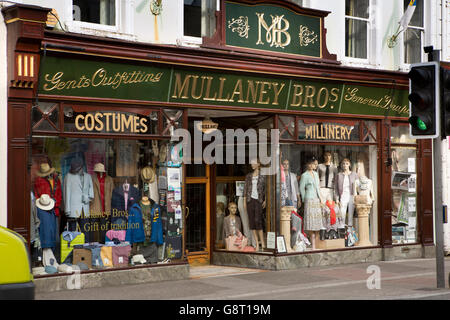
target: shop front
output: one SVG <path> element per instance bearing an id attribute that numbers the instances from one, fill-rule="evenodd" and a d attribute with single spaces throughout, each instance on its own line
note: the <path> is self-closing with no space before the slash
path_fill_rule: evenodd
<path id="1" fill-rule="evenodd" d="M 77 265 L 83 275 L 106 271 L 135 271 L 175 269 L 157 279 L 187 277 L 189 265 L 213 264 L 275 269 L 288 269 L 316 265 L 353 263 L 430 256 L 433 246 L 431 176 L 431 142 L 411 140 L 408 134 L 408 79 L 403 73 L 342 67 L 326 49 L 323 22 L 326 12 L 301 8 L 289 3 L 270 1 L 264 4 L 223 1 L 216 35 L 198 49 L 142 44 L 44 30 L 40 23 L 34 35 L 12 31 L 9 50 L 13 58 L 8 109 L 8 183 L 11 187 L 8 197 L 8 226 L 24 235 L 33 250 L 36 265 Z M 248 35 L 254 43 L 278 39 L 280 43 L 253 48 L 246 45 L 241 32 L 262 30 L 268 34 L 277 29 L 266 24 L 271 13 L 300 23 L 300 52 L 293 48 L 283 51 L 287 29 L 269 36 Z M 45 20 L 46 10 L 14 5 L 4 10 L 4 15 L 21 17 L 7 25 L 11 28 Z M 248 20 L 249 28 L 232 18 L 236 12 L 260 15 Z M 33 74 L 22 80 L 25 57 L 32 57 Z"/>

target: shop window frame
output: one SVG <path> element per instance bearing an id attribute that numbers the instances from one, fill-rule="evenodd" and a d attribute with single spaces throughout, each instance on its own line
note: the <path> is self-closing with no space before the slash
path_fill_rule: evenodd
<path id="1" fill-rule="evenodd" d="M 389 136 L 389 157 L 391 157 L 391 153 L 393 148 L 400 147 L 415 147 L 416 163 L 416 203 L 416 239 L 414 242 L 396 243 L 392 243 L 392 246 L 400 246 L 417 245 L 421 243 L 422 233 L 422 221 L 420 211 L 422 207 L 421 199 L 422 198 L 418 196 L 420 188 L 419 184 L 422 179 L 418 177 L 422 174 L 418 169 L 420 165 L 420 154 L 419 141 L 417 138 L 415 143 L 407 143 L 391 142 L 391 133 L 392 127 L 409 127 L 409 123 L 398 121 L 392 121 L 389 127 L 388 138 Z M 393 209 L 392 197 L 390 197 L 390 204 L 389 202 L 391 213 Z M 393 169 L 389 170 L 389 171 L 389 181 L 391 181 Z M 389 190 L 392 194 L 391 184 L 389 182 Z M 392 225 L 391 227 L 391 241 L 392 239 Z"/>
<path id="2" fill-rule="evenodd" d="M 42 118 L 31 124 L 31 135 L 47 135 L 51 136 L 58 135 L 62 137 L 73 137 L 75 136 L 85 138 L 95 137 L 96 138 L 114 138 L 123 139 L 127 138 L 150 139 L 166 139 L 171 137 L 170 132 L 170 128 L 177 120 L 180 124 L 177 128 L 183 128 L 185 115 L 186 113 L 184 109 L 176 109 L 179 113 L 176 119 L 172 119 L 168 116 L 163 107 L 144 107 L 137 105 L 131 105 L 126 107 L 118 105 L 106 104 L 102 105 L 65 102 L 61 102 L 45 101 L 40 101 L 44 103 L 50 102 L 55 104 L 49 112 L 44 112 L 38 108 L 42 115 Z M 143 134 L 123 133 L 119 134 L 112 132 L 108 133 L 94 132 L 69 132 L 64 129 L 65 121 L 64 108 L 67 107 L 79 108 L 92 111 L 102 110 L 133 113 L 142 114 L 143 109 L 148 115 L 155 111 L 158 116 L 156 127 L 157 132 L 152 134 Z M 48 119 L 48 113 L 52 112 L 58 110 L 58 124 L 56 125 Z M 56 131 L 41 130 L 37 127 L 45 121 L 49 122 Z M 164 124 L 166 119 L 170 121 L 169 125 Z M 32 111 L 30 108 L 29 116 L 32 117 Z M 32 108 L 37 107 L 33 104 Z"/>

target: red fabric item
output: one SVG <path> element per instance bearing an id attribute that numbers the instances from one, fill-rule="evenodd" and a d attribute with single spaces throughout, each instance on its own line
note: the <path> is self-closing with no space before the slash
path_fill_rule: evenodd
<path id="1" fill-rule="evenodd" d="M 102 208 L 103 212 L 105 212 L 105 202 L 104 197 L 105 191 L 104 193 L 105 187 L 105 179 L 106 175 L 105 174 L 101 175 L 101 173 L 97 172 L 97 176 L 99 183 L 100 189 L 100 193 Z"/>
<path id="2" fill-rule="evenodd" d="M 282 164 L 280 165 L 281 181 L 283 183 L 285 183 L 286 179 L 286 177 L 284 173 L 284 168 Z"/>
<path id="3" fill-rule="evenodd" d="M 34 194 L 36 199 L 40 198 L 42 194 L 48 194 L 51 198 L 55 200 L 55 215 L 58 216 L 61 214 L 59 209 L 61 202 L 62 198 L 61 183 L 59 179 L 57 174 L 52 174 L 54 175 L 50 175 L 53 179 L 53 189 L 51 186 L 50 182 L 47 177 L 42 177 L 36 176 L 34 183 Z"/>
<path id="4" fill-rule="evenodd" d="M 336 214 L 334 209 L 335 203 L 334 201 L 327 200 L 326 203 L 330 210 L 330 224 L 333 225 L 336 223 Z"/>
<path id="5" fill-rule="evenodd" d="M 301 223 L 301 232 L 306 238 L 307 236 L 305 232 L 304 233 L 304 228 L 303 219 L 297 211 L 293 210 L 292 211 L 291 213 L 295 214 L 299 219 L 300 217 Z M 294 231 L 296 231 L 295 229 Z"/>

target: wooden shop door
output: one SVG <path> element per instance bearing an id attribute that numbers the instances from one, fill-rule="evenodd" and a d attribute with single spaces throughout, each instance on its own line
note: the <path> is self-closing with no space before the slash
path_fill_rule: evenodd
<path id="1" fill-rule="evenodd" d="M 210 167 L 205 164 L 205 176 L 197 177 L 186 177 L 185 183 L 185 219 L 186 223 L 185 234 L 185 249 L 188 260 L 191 265 L 204 265 L 210 263 L 210 255 L 211 251 L 210 244 L 210 179 Z"/>

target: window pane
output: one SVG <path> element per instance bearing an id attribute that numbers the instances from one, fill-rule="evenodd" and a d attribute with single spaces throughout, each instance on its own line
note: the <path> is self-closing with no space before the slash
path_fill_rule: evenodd
<path id="1" fill-rule="evenodd" d="M 410 134 L 409 133 L 409 126 L 407 125 L 405 126 L 395 126 L 391 127 L 391 143 L 398 144 L 414 144 L 416 143 L 416 139 L 411 138 Z"/>
<path id="2" fill-rule="evenodd" d="M 73 0 L 73 20 L 106 25 L 115 25 L 115 0 Z"/>
<path id="3" fill-rule="evenodd" d="M 422 44 L 422 31 L 419 29 L 408 28 L 404 34 L 405 44 L 405 63 L 416 63 L 422 61 L 422 50 L 421 52 Z"/>
<path id="4" fill-rule="evenodd" d="M 423 1 L 416 1 L 416 7 L 412 17 L 410 21 L 409 25 L 419 27 L 423 27 L 423 2 L 425 1 L 421 0 Z M 410 0 L 404 0 L 404 10 L 406 11 L 410 2 Z"/>
<path id="5" fill-rule="evenodd" d="M 279 207 L 277 211 L 282 214 L 277 218 L 280 222 L 280 227 L 277 231 L 287 239 L 287 245 L 294 251 L 312 250 L 313 239 L 315 239 L 315 249 L 327 249 L 327 241 L 320 241 L 320 233 L 326 239 L 335 239 L 334 248 L 340 248 L 363 245 L 357 242 L 353 243 L 346 233 L 354 231 L 360 240 L 367 245 L 377 245 L 377 211 L 377 146 L 315 145 L 297 145 L 285 143 L 281 145 L 281 169 L 278 173 L 277 182 L 278 199 Z M 367 202 L 367 194 L 371 201 L 369 218 L 358 217 Z M 287 210 L 291 211 L 290 224 L 283 228 L 286 219 L 282 216 Z M 312 158 L 316 158 L 313 173 L 308 172 L 308 164 Z M 306 241 L 301 232 L 302 224 L 308 238 Z M 321 207 L 318 193 L 327 207 Z M 312 178 L 313 174 L 317 176 L 317 183 Z M 349 176 L 343 173 L 348 167 Z M 349 190 L 356 190 L 355 196 Z M 349 166 L 343 162 L 347 158 Z"/>
<path id="6" fill-rule="evenodd" d="M 402 243 L 415 242 L 417 239 L 417 208 L 416 185 L 416 147 L 396 147 L 392 149 L 392 157 L 393 159 L 391 183 L 392 195 L 392 237 L 393 243 Z"/>
<path id="7" fill-rule="evenodd" d="M 367 58 L 367 22 L 347 18 L 346 21 L 346 53 L 345 53 L 347 57 L 359 58 L 363 59 Z"/>
<path id="8" fill-rule="evenodd" d="M 169 141 L 158 140 L 91 139 L 52 137 L 36 137 L 32 138 L 31 199 L 31 225 L 30 236 L 33 266 L 37 266 L 42 263 L 42 249 L 54 255 L 58 264 L 67 263 L 76 264 L 81 262 L 84 249 L 76 248 L 66 250 L 68 239 L 60 237 L 66 225 L 69 231 L 81 231 L 84 235 L 84 241 L 74 240 L 73 244 L 90 243 L 93 248 L 98 248 L 102 253 L 84 261 L 89 269 L 101 269 L 109 267 L 129 267 L 129 257 L 135 254 L 142 254 L 149 264 L 167 259 L 181 259 L 183 225 L 178 213 L 181 207 L 181 200 L 175 196 L 176 190 L 167 185 L 169 169 L 172 178 L 179 168 L 168 168 L 168 163 L 161 150 Z M 112 259 L 110 254 L 103 256 L 105 248 L 118 241 L 123 248 L 122 259 Z"/>
<path id="9" fill-rule="evenodd" d="M 353 0 L 346 0 L 346 15 L 351 16 L 362 18 L 369 18 L 369 0 L 357 0 L 359 1 Z"/>
<path id="10" fill-rule="evenodd" d="M 187 36 L 197 37 L 201 37 L 201 14 L 202 16 L 201 7 L 201 0 L 184 0 L 184 35 Z"/>

